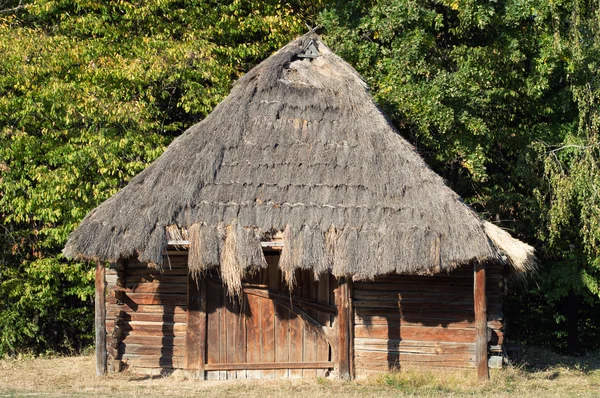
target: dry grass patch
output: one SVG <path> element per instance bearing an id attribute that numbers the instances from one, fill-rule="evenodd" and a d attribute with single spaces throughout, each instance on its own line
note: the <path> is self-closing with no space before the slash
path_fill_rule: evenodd
<path id="1" fill-rule="evenodd" d="M 343 382 L 321 378 L 301 380 L 198 381 L 192 381 L 176 373 L 170 376 L 150 378 L 125 373 L 103 377 L 95 377 L 94 356 L 81 357 L 27 358 L 0 361 L 0 397 L 11 396 L 44 396 L 48 397 L 93 396 L 125 396 L 151 398 L 168 396 L 187 397 L 207 396 L 222 397 L 242 395 L 246 398 L 257 397 L 323 396 L 328 397 L 441 396 L 463 396 L 502 397 L 507 396 L 530 397 L 600 397 L 600 371 L 595 358 L 567 363 L 555 360 L 554 364 L 536 367 L 524 362 L 520 365 L 491 372 L 490 383 L 478 384 L 473 371 L 448 371 L 428 369 L 408 369 L 401 372 L 391 372 L 374 375 L 368 378 L 351 382 Z"/>

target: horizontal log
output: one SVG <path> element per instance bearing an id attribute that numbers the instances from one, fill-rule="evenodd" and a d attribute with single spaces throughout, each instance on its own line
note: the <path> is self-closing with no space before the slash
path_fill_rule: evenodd
<path id="1" fill-rule="evenodd" d="M 474 321 L 474 314 L 473 309 L 459 309 L 453 308 L 440 311 L 425 309 L 418 306 L 410 305 L 406 308 L 402 308 L 401 313 L 399 308 L 389 308 L 361 307 L 355 308 L 356 317 L 367 320 L 375 316 L 381 316 L 385 317 L 390 316 L 398 316 L 401 314 L 406 319 L 421 319 L 425 318 L 429 320 L 459 321 L 463 320 Z"/>
<path id="2" fill-rule="evenodd" d="M 147 266 L 148 263 L 144 262 L 140 262 L 139 260 L 135 259 L 131 258 L 133 259 L 128 259 L 125 266 L 128 267 L 134 267 Z M 171 264 L 179 263 L 180 264 L 187 264 L 187 259 L 181 258 L 177 258 L 175 259 L 171 259 Z M 164 262 L 165 266 L 169 265 L 165 257 Z"/>
<path id="3" fill-rule="evenodd" d="M 158 294 L 148 293 L 127 293 L 123 299 L 123 302 L 131 307 L 133 305 L 183 305 L 187 304 L 187 294 L 172 294 L 162 293 Z M 111 294 L 108 299 L 109 304 L 117 304 L 117 300 Z"/>
<path id="4" fill-rule="evenodd" d="M 437 318 L 431 318 L 426 312 L 417 317 L 416 315 L 410 315 L 406 316 L 398 314 L 383 316 L 366 316 L 368 317 L 355 316 L 355 325 L 396 325 L 400 324 L 402 326 L 424 326 L 442 323 L 441 321 L 445 321 L 443 326 L 450 329 L 459 328 L 474 328 L 474 321 L 461 319 L 444 319 L 442 314 Z M 488 320 L 488 327 L 498 330 L 502 328 L 503 324 L 501 321 L 493 320 Z"/>
<path id="5" fill-rule="evenodd" d="M 143 283 L 126 283 L 124 287 L 115 287 L 111 290 L 120 291 L 124 291 L 130 293 L 187 293 L 187 283 L 163 283 L 156 281 L 157 282 Z"/>
<path id="6" fill-rule="evenodd" d="M 185 322 L 181 323 L 177 323 L 168 321 L 151 322 L 145 321 L 136 321 L 122 320 L 120 326 L 119 326 L 122 331 L 127 331 L 144 329 L 151 328 L 157 329 L 160 328 L 167 330 L 171 329 L 179 332 L 186 329 L 187 326 Z M 114 320 L 106 321 L 107 328 L 107 332 L 111 333 L 114 327 Z"/>
<path id="7" fill-rule="evenodd" d="M 405 340 L 428 341 L 461 342 L 465 342 L 470 343 L 475 341 L 475 329 L 449 329 L 442 327 L 423 327 L 407 326 L 403 327 L 376 325 L 371 326 L 357 325 L 354 329 L 356 338 L 390 339 Z"/>
<path id="8" fill-rule="evenodd" d="M 165 255 L 164 264 L 164 268 L 168 268 L 169 264 L 173 267 L 179 266 L 186 267 L 187 267 L 188 263 L 188 260 L 186 256 L 176 256 L 172 258 L 167 259 Z"/>
<path id="9" fill-rule="evenodd" d="M 127 268 L 125 272 L 125 280 L 129 279 L 130 277 L 145 276 L 147 275 L 155 278 L 159 278 L 163 276 L 187 276 L 188 272 L 187 268 L 175 268 L 171 270 L 165 268 L 163 271 L 147 268 Z"/>
<path id="10" fill-rule="evenodd" d="M 151 323 L 146 323 L 140 324 L 131 322 L 133 323 L 125 323 L 122 327 L 123 335 L 128 336 L 128 335 L 151 336 L 173 336 L 178 337 L 185 336 L 186 324 Z"/>
<path id="11" fill-rule="evenodd" d="M 414 311 L 418 309 L 426 311 L 432 310 L 443 311 L 457 310 L 468 311 L 473 311 L 473 304 L 464 302 L 442 302 L 444 303 L 436 302 L 410 301 L 411 302 L 397 301 L 387 301 L 379 300 L 381 301 L 363 300 L 353 300 L 354 308 L 392 308 L 405 309 L 409 311 Z"/>
<path id="12" fill-rule="evenodd" d="M 369 374 L 369 372 L 384 372 L 402 369 L 416 369 L 429 370 L 432 368 L 456 369 L 475 368 L 474 362 L 458 361 L 452 361 L 448 360 L 441 362 L 417 362 L 405 360 L 401 363 L 375 362 L 365 359 L 359 358 L 355 360 L 356 373 L 361 376 L 364 375 Z"/>
<path id="13" fill-rule="evenodd" d="M 150 283 L 160 283 L 187 284 L 187 275 L 179 275 L 175 276 L 171 275 L 163 275 L 152 273 L 154 274 L 131 275 L 126 277 L 125 284 Z"/>
<path id="14" fill-rule="evenodd" d="M 462 270 L 456 270 L 449 273 L 443 273 L 427 276 L 429 275 L 393 275 L 391 274 L 374 278 L 374 280 L 356 281 L 359 283 L 371 283 L 388 282 L 409 281 L 413 283 L 419 283 L 422 281 L 436 281 L 440 283 L 451 280 L 469 280 L 473 281 L 473 275 L 472 266 L 468 266 Z M 492 272 L 489 276 L 488 280 L 500 280 L 503 278 L 500 274 Z"/>
<path id="15" fill-rule="evenodd" d="M 411 300 L 434 301 L 443 302 L 459 300 L 473 302 L 473 294 L 471 285 L 462 287 L 455 287 L 448 289 L 432 291 L 428 291 L 421 289 L 389 289 L 385 290 L 373 289 L 358 289 L 353 291 L 353 298 L 361 300 Z M 493 303 L 502 304 L 501 295 L 491 291 L 489 296 Z"/>
<path id="16" fill-rule="evenodd" d="M 401 364 L 404 362 L 414 362 L 431 364 L 432 363 L 443 363 L 448 361 L 453 362 L 475 362 L 475 354 L 463 353 L 465 354 L 420 354 L 389 352 L 390 353 L 376 351 L 355 350 L 355 357 L 357 361 L 361 360 L 375 362 L 381 362 L 390 364 Z"/>
<path id="17" fill-rule="evenodd" d="M 352 297 L 356 300 L 385 301 L 421 302 L 433 302 L 437 303 L 441 302 L 464 303 L 473 306 L 473 295 L 472 291 L 466 290 L 441 293 L 437 293 L 386 291 L 388 292 L 369 290 L 355 290 Z"/>
<path id="18" fill-rule="evenodd" d="M 156 345 L 152 345 L 132 344 L 127 342 L 123 342 L 121 348 L 125 354 L 132 355 L 140 355 L 163 356 L 185 356 L 185 348 L 183 345 L 177 346 L 170 345 L 168 346 Z"/>
<path id="19" fill-rule="evenodd" d="M 187 257 L 188 255 L 188 251 L 186 250 L 167 250 L 166 253 L 167 256 L 171 258 L 173 257 L 171 256 L 183 256 Z"/>
<path id="20" fill-rule="evenodd" d="M 123 342 L 126 344 L 134 344 L 154 346 L 160 345 L 163 346 L 172 346 L 185 347 L 185 337 L 161 336 L 155 335 L 149 336 L 133 335 L 125 336 Z"/>
<path id="21" fill-rule="evenodd" d="M 170 258 L 170 262 L 165 259 L 162 271 L 166 273 L 176 269 L 187 269 L 188 267 L 187 263 L 187 259 L 183 259 L 179 258 Z M 134 263 L 132 264 L 128 264 L 125 268 L 127 274 L 131 270 L 148 270 L 152 272 L 159 272 L 161 271 L 155 268 L 148 267 L 148 265 L 144 263 Z"/>
<path id="22" fill-rule="evenodd" d="M 411 281 L 400 280 L 395 282 L 383 282 L 379 281 L 373 282 L 354 282 L 353 287 L 355 292 L 358 291 L 397 291 L 414 292 L 435 293 L 452 292 L 459 288 L 472 290 L 473 281 L 449 281 L 443 284 L 438 281 L 432 280 L 425 280 L 421 283 L 415 283 Z"/>
<path id="23" fill-rule="evenodd" d="M 124 312 L 120 319 L 127 321 L 155 322 L 165 322 L 186 323 L 186 313 L 180 313 L 174 314 L 166 312 L 155 313 L 135 312 Z M 114 313 L 111 317 L 107 316 L 107 320 L 114 320 Z"/>
<path id="24" fill-rule="evenodd" d="M 107 305 L 107 313 L 115 313 L 115 311 L 124 311 L 129 313 L 133 312 L 140 313 L 157 313 L 180 314 L 186 314 L 187 309 L 187 305 L 136 305 L 132 307 L 127 304 L 119 305 L 114 303 Z"/>
<path id="25" fill-rule="evenodd" d="M 151 355 L 144 355 L 144 356 L 129 354 L 123 354 L 123 361 L 130 367 L 146 367 L 150 368 L 154 367 L 169 368 L 177 368 L 182 369 L 185 365 L 185 358 L 182 356 L 164 356 L 166 357 Z"/>
<path id="26" fill-rule="evenodd" d="M 434 342 L 424 341 L 394 340 L 376 339 L 355 338 L 355 350 L 377 351 L 386 352 L 425 354 L 475 354 L 475 349 L 474 343 L 451 343 L 435 341 Z"/>
<path id="27" fill-rule="evenodd" d="M 204 369 L 208 371 L 219 370 L 266 370 L 289 369 L 333 369 L 334 365 L 333 362 L 270 362 L 266 363 L 239 363 L 217 364 L 205 364 Z"/>
<path id="28" fill-rule="evenodd" d="M 465 320 L 457 321 L 452 321 L 436 319 L 435 320 L 428 318 L 426 314 L 419 317 L 407 317 L 411 320 L 408 320 L 400 315 L 396 316 L 380 317 L 369 317 L 367 318 L 355 317 L 355 325 L 359 325 L 370 326 L 374 325 L 393 326 L 418 326 L 422 327 L 427 326 L 435 326 L 443 324 L 443 327 L 450 329 L 455 329 L 474 328 L 474 322 Z"/>

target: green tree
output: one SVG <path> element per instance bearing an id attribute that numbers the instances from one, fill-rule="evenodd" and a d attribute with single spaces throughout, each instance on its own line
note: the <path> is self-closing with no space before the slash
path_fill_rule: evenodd
<path id="1" fill-rule="evenodd" d="M 474 0 L 385 0 L 376 2 L 356 1 L 341 3 L 322 13 L 320 21 L 334 50 L 353 64 L 369 83 L 375 97 L 402 134 L 412 142 L 430 163 L 467 202 L 488 218 L 511 230 L 514 234 L 536 245 L 542 262 L 535 281 L 523 289 L 516 285 L 508 304 L 513 336 L 528 342 L 545 342 L 577 352 L 578 330 L 597 330 L 599 322 L 590 311 L 599 304 L 598 241 L 598 178 L 597 113 L 598 5 L 594 2 L 511 0 L 493 2 Z M 540 313 L 552 322 L 552 328 L 541 327 Z M 595 339 L 587 343 L 589 349 L 598 346 Z"/>
<path id="2" fill-rule="evenodd" d="M 228 93 L 231 83 L 258 62 L 305 30 L 305 22 L 314 21 L 320 2 L 240 1 L 191 1 L 157 0 L 141 2 L 132 1 L 38 0 L 23 2 L 7 0 L 1 4 L 0 28 L 0 356 L 27 349 L 32 351 L 76 349 L 88 343 L 92 330 L 92 271 L 89 265 L 66 261 L 59 253 L 68 235 L 87 212 L 117 191 L 163 151 L 172 138 L 205 117 Z"/>

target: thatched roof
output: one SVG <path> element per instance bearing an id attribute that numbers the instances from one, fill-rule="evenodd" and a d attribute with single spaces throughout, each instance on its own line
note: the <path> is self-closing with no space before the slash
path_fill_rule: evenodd
<path id="1" fill-rule="evenodd" d="M 260 243 L 266 234 L 283 230 L 284 244 L 280 266 L 290 279 L 294 269 L 313 269 L 316 274 L 330 270 L 336 275 L 353 275 L 357 278 L 368 278 L 386 273 L 427 274 L 451 269 L 474 260 L 501 261 L 498 249 L 511 249 L 490 238 L 482 221 L 425 163 L 410 144 L 399 135 L 374 102 L 359 74 L 348 64 L 330 51 L 316 35 L 310 33 L 287 45 L 242 77 L 225 100 L 205 119 L 175 139 L 163 154 L 119 192 L 91 212 L 71 235 L 64 251 L 68 257 L 111 261 L 131 257 L 160 266 L 169 237 L 187 229 L 190 245 L 190 271 L 199 272 L 211 267 L 220 267 L 225 280 L 233 286 L 248 269 L 265 266 Z M 312 39 L 319 53 L 315 59 L 301 57 Z"/>

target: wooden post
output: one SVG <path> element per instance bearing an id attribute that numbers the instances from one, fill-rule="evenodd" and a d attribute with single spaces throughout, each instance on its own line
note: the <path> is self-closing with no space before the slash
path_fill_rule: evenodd
<path id="1" fill-rule="evenodd" d="M 95 338 L 96 360 L 96 372 L 97 376 L 102 376 L 106 374 L 107 370 L 107 357 L 106 334 L 106 292 L 105 267 L 103 263 L 98 261 L 95 268 Z"/>
<path id="2" fill-rule="evenodd" d="M 487 321 L 486 277 L 485 263 L 481 262 L 476 262 L 474 266 L 474 309 L 475 317 L 476 339 L 475 346 L 477 375 L 480 382 L 489 380 L 488 359 L 488 344 Z"/>
<path id="3" fill-rule="evenodd" d="M 337 365 L 340 379 L 347 380 L 352 379 L 352 364 L 353 342 L 351 304 L 351 281 L 344 277 L 339 277 L 339 285 L 336 291 L 336 304 L 338 311 L 337 318 L 338 334 Z"/>
<path id="4" fill-rule="evenodd" d="M 185 353 L 186 361 L 186 369 L 197 372 L 197 377 L 204 379 L 205 375 L 204 371 L 205 366 L 206 352 L 207 326 L 206 301 L 207 283 L 205 277 L 198 281 L 188 276 L 188 304 L 187 317 L 186 340 L 186 349 Z"/>

